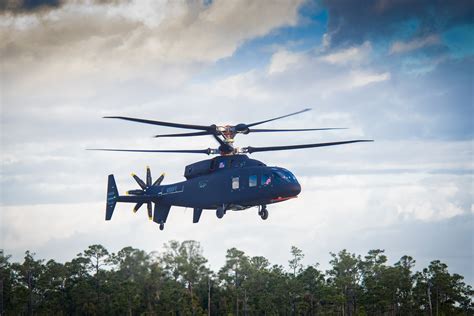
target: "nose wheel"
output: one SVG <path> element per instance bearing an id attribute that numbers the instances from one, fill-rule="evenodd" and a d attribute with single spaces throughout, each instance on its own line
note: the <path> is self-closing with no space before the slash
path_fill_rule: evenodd
<path id="1" fill-rule="evenodd" d="M 159 228 L 162 232 L 164 229 L 164 223 L 162 222 L 160 222 L 159 227 Z"/>
<path id="2" fill-rule="evenodd" d="M 265 220 L 267 219 L 269 214 L 268 213 L 268 209 L 267 211 L 266 205 L 262 205 L 260 209 L 259 210 L 258 215 L 263 219 L 261 220 Z"/>

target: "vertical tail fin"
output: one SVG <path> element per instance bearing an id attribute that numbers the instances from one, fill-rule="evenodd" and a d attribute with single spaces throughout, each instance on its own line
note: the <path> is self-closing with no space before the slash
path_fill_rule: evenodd
<path id="1" fill-rule="evenodd" d="M 107 194 L 106 215 L 105 220 L 110 220 L 113 214 L 116 203 L 119 196 L 118 190 L 116 185 L 115 180 L 113 175 L 109 175 L 108 178 Z"/>

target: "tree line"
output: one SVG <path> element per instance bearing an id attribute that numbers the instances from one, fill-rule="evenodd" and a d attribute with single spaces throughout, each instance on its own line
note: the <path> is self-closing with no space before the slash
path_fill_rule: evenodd
<path id="1" fill-rule="evenodd" d="M 270 263 L 264 256 L 249 256 L 239 249 L 233 248 L 227 250 L 225 263 L 217 272 L 210 269 L 199 242 L 190 240 L 182 242 L 172 241 L 166 243 L 162 252 L 148 252 L 127 246 L 116 253 L 111 253 L 101 245 L 92 245 L 70 261 L 61 263 L 51 260 L 36 259 L 34 253 L 26 251 L 23 262 L 11 262 L 10 256 L 0 252 L 0 315 L 345 315 L 474 315 L 473 289 L 463 281 L 463 275 L 449 273 L 447 265 L 437 260 L 433 261 L 419 272 L 414 270 L 415 260 L 409 256 L 404 256 L 393 265 L 389 265 L 384 250 L 370 250 L 364 257 L 344 250 L 331 254 L 330 267 L 327 271 L 322 271 L 317 264 L 306 266 L 302 264 L 304 253 L 296 247 L 291 247 L 287 267 Z"/>

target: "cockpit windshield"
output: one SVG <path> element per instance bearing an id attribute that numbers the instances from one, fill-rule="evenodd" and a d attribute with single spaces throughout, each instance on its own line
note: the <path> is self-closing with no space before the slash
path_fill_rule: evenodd
<path id="1" fill-rule="evenodd" d="M 289 183 L 297 183 L 296 177 L 289 171 L 285 169 L 279 168 L 272 168 L 272 173 L 275 178 L 275 179 L 279 179 Z"/>

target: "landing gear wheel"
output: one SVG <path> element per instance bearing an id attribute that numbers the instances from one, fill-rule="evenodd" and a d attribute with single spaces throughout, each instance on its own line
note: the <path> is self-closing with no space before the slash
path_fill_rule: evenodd
<path id="1" fill-rule="evenodd" d="M 268 218 L 268 214 L 267 207 L 266 205 L 262 205 L 259 209 L 258 211 L 258 215 L 260 215 L 260 217 L 264 220 L 266 220 Z"/>
<path id="2" fill-rule="evenodd" d="M 224 216 L 225 212 L 226 211 L 222 208 L 218 208 L 216 211 L 216 216 L 220 219 Z"/>
<path id="3" fill-rule="evenodd" d="M 160 223 L 159 228 L 162 232 L 164 229 L 164 223 Z"/>

